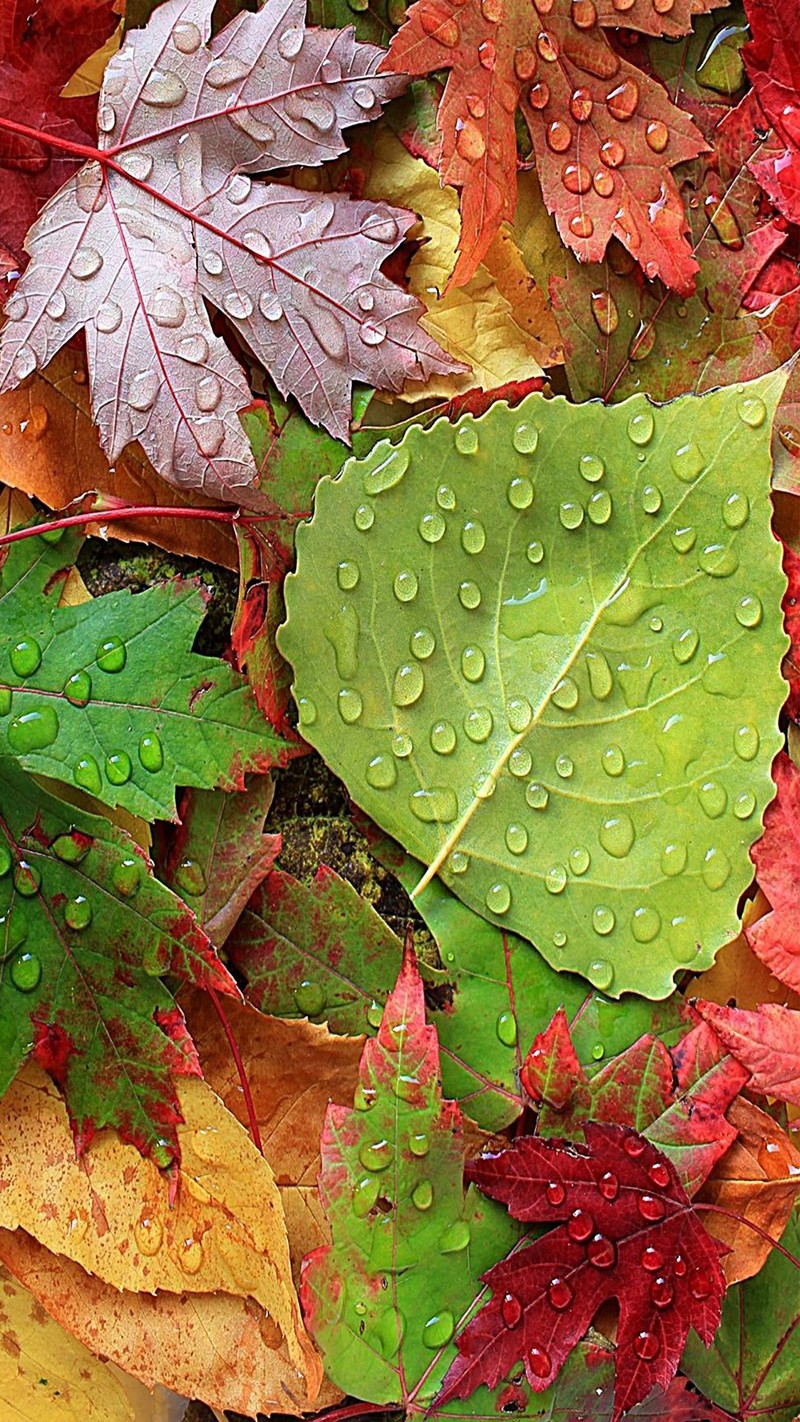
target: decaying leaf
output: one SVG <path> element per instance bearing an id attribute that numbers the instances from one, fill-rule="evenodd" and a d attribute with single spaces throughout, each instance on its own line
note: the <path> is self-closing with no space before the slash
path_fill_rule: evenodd
<path id="1" fill-rule="evenodd" d="M 265 503 L 253 488 L 256 466 L 237 412 L 251 400 L 243 370 L 211 325 L 205 302 L 219 308 L 285 393 L 292 392 L 312 421 L 347 439 L 352 380 L 391 390 L 454 365 L 415 324 L 420 305 L 381 274 L 380 266 L 414 220 L 412 213 L 338 195 L 321 199 L 287 187 L 252 181 L 248 174 L 325 161 L 343 150 L 342 128 L 380 115 L 382 102 L 404 87 L 395 77 L 376 75 L 381 50 L 356 43 L 352 31 L 306 30 L 304 0 L 272 0 L 255 14 L 243 12 L 211 40 L 212 0 L 167 0 L 141 31 L 131 30 L 106 68 L 98 109 L 98 149 L 86 148 L 87 164 L 47 204 L 26 240 L 31 262 L 5 309 L 9 320 L 0 339 L 0 388 L 9 389 L 44 364 L 85 326 L 93 412 L 110 461 L 138 439 L 157 471 L 179 485 L 250 505 Z"/>
<path id="2" fill-rule="evenodd" d="M 64 1255 L 104 1282 L 133 1292 L 212 1295 L 219 1292 L 248 1297 L 269 1315 L 275 1349 L 283 1339 L 296 1375 L 295 1403 L 313 1402 L 322 1376 L 319 1361 L 303 1327 L 292 1280 L 282 1206 L 270 1167 L 210 1088 L 197 1079 L 176 1084 L 184 1124 L 178 1128 L 182 1156 L 172 1204 L 170 1179 L 110 1132 L 98 1138 L 79 1165 L 75 1159 L 66 1111 L 57 1091 L 37 1067 L 27 1066 L 0 1102 L 0 1226 L 10 1229 L 23 1228 L 49 1250 Z M 279 1362 L 277 1386 L 285 1366 Z"/>

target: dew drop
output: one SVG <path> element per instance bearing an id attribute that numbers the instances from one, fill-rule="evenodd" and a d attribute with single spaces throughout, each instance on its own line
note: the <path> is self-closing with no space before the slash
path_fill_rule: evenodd
<path id="1" fill-rule="evenodd" d="M 548 1287 L 548 1299 L 551 1306 L 558 1311 L 562 1312 L 571 1306 L 574 1296 L 572 1288 L 564 1279 L 557 1277 L 552 1279 Z"/>
<path id="2" fill-rule="evenodd" d="M 424 673 L 417 662 L 400 665 L 395 674 L 392 693 L 392 701 L 395 706 L 402 707 L 414 704 L 422 694 L 425 686 Z"/>
<path id="3" fill-rule="evenodd" d="M 125 666 L 127 658 L 127 652 L 124 642 L 118 637 L 112 636 L 105 639 L 97 648 L 95 658 L 98 667 L 102 670 L 111 674 L 121 672 Z"/>
<path id="4" fill-rule="evenodd" d="M 143 768 L 152 773 L 160 771 L 164 763 L 164 754 L 162 744 L 158 736 L 154 734 L 144 735 L 140 740 L 138 748 L 138 756 Z"/>
<path id="5" fill-rule="evenodd" d="M 704 455 L 697 444 L 692 441 L 678 448 L 671 458 L 671 465 L 674 473 L 682 482 L 691 483 L 695 481 L 705 467 L 706 463 Z"/>
<path id="6" fill-rule="evenodd" d="M 589 964 L 588 976 L 593 985 L 602 991 L 607 990 L 611 986 L 614 976 L 613 965 L 606 960 L 596 960 Z"/>
<path id="7" fill-rule="evenodd" d="M 526 789 L 526 801 L 530 808 L 538 810 L 545 810 L 549 801 L 549 791 L 539 783 L 531 782 Z"/>
<path id="8" fill-rule="evenodd" d="M 650 1291 L 650 1297 L 655 1306 L 660 1309 L 664 1309 L 670 1306 L 674 1298 L 674 1287 L 665 1277 L 660 1276 L 652 1281 Z"/>
<path id="9" fill-rule="evenodd" d="M 602 526 L 608 523 L 611 517 L 613 509 L 612 498 L 607 490 L 602 489 L 594 492 L 589 499 L 587 510 L 590 521 L 596 526 Z"/>
<path id="10" fill-rule="evenodd" d="M 141 879 L 141 867 L 135 858 L 125 858 L 116 865 L 112 874 L 112 879 L 115 890 L 123 897 L 128 898 L 134 897 L 140 887 Z"/>
<path id="11" fill-rule="evenodd" d="M 638 1204 L 638 1210 L 643 1219 L 650 1221 L 655 1221 L 663 1219 L 666 1212 L 666 1206 L 664 1202 L 660 1197 L 649 1194 L 644 1194 L 639 1197 Z"/>
<path id="12" fill-rule="evenodd" d="M 593 909 L 592 920 L 592 925 L 594 930 L 598 935 L 606 936 L 614 930 L 616 920 L 613 911 L 607 905 L 598 905 Z"/>
<path id="13" fill-rule="evenodd" d="M 622 810 L 617 813 L 605 819 L 599 832 L 599 841 L 608 854 L 619 859 L 626 857 L 632 848 L 635 838 L 635 831 L 633 823 L 629 815 Z"/>
<path id="14" fill-rule="evenodd" d="M 133 1231 L 136 1244 L 141 1254 L 147 1257 L 152 1257 L 156 1255 L 161 1247 L 163 1236 L 162 1226 L 157 1217 L 145 1214 L 134 1224 Z"/>
<path id="15" fill-rule="evenodd" d="M 33 992 L 37 987 L 42 977 L 42 965 L 40 959 L 35 953 L 26 951 L 18 954 L 11 962 L 10 973 L 12 984 L 20 991 L 26 993 Z"/>
<path id="16" fill-rule="evenodd" d="M 299 697 L 297 702 L 298 706 L 298 717 L 300 725 L 312 725 L 316 722 L 318 713 L 316 704 L 311 697 Z"/>
<path id="17" fill-rule="evenodd" d="M 701 551 L 698 557 L 699 567 L 710 576 L 717 578 L 722 578 L 730 576 L 735 573 L 739 565 L 738 557 L 734 550 L 719 543 L 713 543 L 705 546 Z"/>
<path id="18" fill-rule="evenodd" d="M 598 1183 L 598 1188 L 603 1198 L 609 1201 L 616 1199 L 619 1193 L 619 1180 L 616 1174 L 612 1171 L 607 1171 L 603 1175 Z"/>
<path id="19" fill-rule="evenodd" d="M 723 520 L 730 529 L 739 529 L 748 521 L 750 510 L 749 500 L 746 494 L 733 492 L 724 500 L 722 508 Z"/>
<path id="20" fill-rule="evenodd" d="M 215 251 L 211 251 L 203 254 L 201 261 L 203 267 L 207 274 L 214 276 L 220 275 L 223 270 L 223 260 L 219 253 Z"/>
<path id="21" fill-rule="evenodd" d="M 54 320 L 61 320 L 66 313 L 67 306 L 66 299 L 62 291 L 58 290 L 52 294 L 47 303 L 45 309 L 48 316 Z"/>
<path id="22" fill-rule="evenodd" d="M 571 871 L 577 876 L 581 876 L 590 868 L 591 858 L 588 850 L 582 846 L 578 846 L 571 850 L 569 856 L 569 863 Z"/>
<path id="23" fill-rule="evenodd" d="M 456 431 L 454 440 L 457 451 L 465 455 L 472 455 L 478 451 L 479 443 L 478 431 L 472 422 L 459 425 Z"/>
<path id="24" fill-rule="evenodd" d="M 236 291 L 224 294 L 222 301 L 222 306 L 225 313 L 233 319 L 242 320 L 249 318 L 253 310 L 253 302 L 247 293 Z"/>
<path id="25" fill-rule="evenodd" d="M 572 1240 L 577 1243 L 585 1243 L 594 1232 L 594 1221 L 588 1213 L 579 1208 L 572 1212 L 567 1223 L 567 1233 Z M 558 1187 L 562 1190 L 560 1203 L 564 1200 L 564 1194 L 563 1187 Z M 552 1187 L 548 1186 L 548 1190 Z"/>
<path id="26" fill-rule="evenodd" d="M 675 877 L 684 871 L 688 858 L 686 846 L 681 842 L 671 842 L 666 844 L 661 856 L 661 869 L 663 874 L 668 877 Z"/>
<path id="27" fill-rule="evenodd" d="M 443 755 L 448 755 L 455 749 L 457 737 L 455 727 L 449 722 L 445 720 L 434 722 L 430 734 L 430 741 L 432 749 L 437 753 Z"/>
<path id="28" fill-rule="evenodd" d="M 460 585 L 458 591 L 459 600 L 464 608 L 468 610 L 474 610 L 480 605 L 482 598 L 481 591 L 477 583 L 471 580 L 465 580 Z"/>
<path id="29" fill-rule="evenodd" d="M 77 785 L 94 795 L 99 795 L 103 789 L 99 767 L 96 760 L 91 756 L 80 757 L 75 766 L 73 772 L 73 779 Z"/>
<path id="30" fill-rule="evenodd" d="M 611 745 L 604 750 L 602 757 L 602 765 L 604 772 L 613 778 L 617 778 L 623 773 L 626 763 L 623 751 L 618 745 Z"/>
<path id="31" fill-rule="evenodd" d="M 184 54 L 192 54 L 198 50 L 202 41 L 201 31 L 193 22 L 181 21 L 174 26 L 172 32 L 172 42 L 177 50 Z"/>
<path id="32" fill-rule="evenodd" d="M 737 412 L 740 418 L 745 424 L 754 429 L 763 426 L 767 413 L 765 404 L 759 397 L 749 396 L 740 400 L 737 405 Z"/>
<path id="33" fill-rule="evenodd" d="M 510 1048 L 516 1045 L 518 1038 L 518 1030 L 516 1016 L 512 1011 L 508 1010 L 499 1014 L 496 1021 L 496 1034 L 499 1041 L 505 1046 Z"/>
<path id="34" fill-rule="evenodd" d="M 591 305 L 593 317 L 598 328 L 603 335 L 611 335 L 617 328 L 619 321 L 619 314 L 615 300 L 608 290 L 603 289 L 593 292 L 591 296 Z"/>
<path id="35" fill-rule="evenodd" d="M 592 1265 L 599 1269 L 608 1269 L 614 1267 L 617 1261 L 617 1251 L 615 1243 L 597 1232 L 587 1245 L 587 1258 Z"/>
<path id="36" fill-rule="evenodd" d="M 489 912 L 499 915 L 505 914 L 509 909 L 511 902 L 511 891 L 508 885 L 503 881 L 498 881 L 490 886 L 485 896 L 485 905 Z"/>
<path id="37" fill-rule="evenodd" d="M 359 1150 L 359 1159 L 364 1168 L 370 1172 L 377 1173 L 387 1168 L 393 1158 L 393 1151 L 388 1139 L 381 1139 L 374 1142 L 364 1143 Z"/>
<path id="38" fill-rule="evenodd" d="M 526 1366 L 530 1373 L 537 1379 L 543 1379 L 550 1375 L 552 1368 L 550 1356 L 545 1350 L 538 1346 L 531 1346 L 526 1356 Z"/>
<path id="39" fill-rule="evenodd" d="M 135 411 L 143 413 L 153 407 L 159 391 L 159 381 L 154 371 L 146 370 L 136 374 L 131 381 L 128 393 L 128 402 Z"/>
<path id="40" fill-rule="evenodd" d="M 412 601 L 416 597 L 418 590 L 418 580 L 416 574 L 410 570 L 401 570 L 395 577 L 393 585 L 394 594 L 398 601 L 405 603 Z"/>
<path id="41" fill-rule="evenodd" d="M 354 688 L 347 687 L 340 689 L 337 698 L 337 707 L 342 720 L 348 725 L 352 725 L 359 720 L 363 711 L 363 701 L 359 692 Z"/>
<path id="42" fill-rule="evenodd" d="M 734 815 L 741 820 L 749 818 L 755 812 L 756 802 L 756 796 L 750 791 L 740 792 L 734 801 L 733 808 Z"/>
<path id="43" fill-rule="evenodd" d="M 444 535 L 446 528 L 445 518 L 438 509 L 432 512 L 428 512 L 423 515 L 418 526 L 418 532 L 423 541 L 432 544 L 438 543 Z"/>
<path id="44" fill-rule="evenodd" d="M 110 783 L 118 786 L 127 783 L 131 777 L 132 769 L 130 757 L 123 749 L 107 756 L 105 764 L 106 777 Z"/>
<path id="45" fill-rule="evenodd" d="M 284 314 L 282 305 L 276 293 L 268 290 L 261 293 L 258 300 L 259 310 L 264 318 L 269 321 L 274 323 L 282 319 Z"/>
<path id="46" fill-rule="evenodd" d="M 428 789 L 419 789 L 413 792 L 409 800 L 410 809 L 417 819 L 424 823 L 450 823 L 456 819 L 458 814 L 458 802 L 455 792 L 449 787 L 441 786 Z"/>
<path id="47" fill-rule="evenodd" d="M 458 1253 L 464 1250 L 470 1244 L 470 1229 L 468 1223 L 463 1220 L 455 1220 L 447 1229 L 439 1240 L 439 1247 L 441 1254 Z"/>
<path id="48" fill-rule="evenodd" d="M 422 1180 L 412 1189 L 411 1198 L 412 1202 L 416 1209 L 422 1212 L 426 1212 L 431 1206 L 433 1202 L 433 1186 L 429 1180 Z"/>
<path id="49" fill-rule="evenodd" d="M 743 596 L 736 605 L 735 616 L 738 623 L 748 629 L 752 629 L 760 625 L 763 613 L 762 605 L 760 599 L 753 594 Z"/>
<path id="50" fill-rule="evenodd" d="M 723 887 L 729 878 L 731 871 L 730 861 L 724 851 L 712 846 L 705 854 L 702 869 L 702 877 L 707 887 L 713 892 L 717 891 Z"/>
<path id="51" fill-rule="evenodd" d="M 434 1315 L 425 1323 L 422 1333 L 422 1343 L 431 1350 L 437 1350 L 445 1346 L 451 1339 L 455 1330 L 455 1321 L 451 1312 L 445 1309 Z"/>
<path id="52" fill-rule="evenodd" d="M 560 778 L 565 779 L 571 778 L 574 772 L 574 764 L 571 758 L 565 754 L 561 754 L 556 758 L 555 767 L 556 771 Z"/>
<path id="53" fill-rule="evenodd" d="M 379 445 L 376 460 L 364 475 L 363 486 L 366 496 L 376 496 L 393 488 L 402 480 L 408 469 L 410 461 L 410 451 L 403 447 L 393 448 L 386 454 Z"/>
<path id="54" fill-rule="evenodd" d="M 81 931 L 90 925 L 92 918 L 92 910 L 91 905 L 84 895 L 78 895 L 73 899 L 67 901 L 64 910 L 65 921 L 70 928 L 75 931 Z"/>
<path id="55" fill-rule="evenodd" d="M 302 981 L 294 991 L 293 996 L 297 1007 L 301 1014 L 310 1018 L 319 1015 L 324 1009 L 326 1002 L 326 995 L 321 986 L 307 979 Z"/>
<path id="56" fill-rule="evenodd" d="M 647 1362 L 653 1361 L 658 1355 L 660 1351 L 660 1343 L 655 1334 L 649 1331 L 643 1330 L 636 1334 L 633 1343 L 633 1350 L 640 1359 Z"/>
<path id="57" fill-rule="evenodd" d="M 654 418 L 651 410 L 644 410 L 630 418 L 628 424 L 628 436 L 634 444 L 641 447 L 649 443 L 654 433 Z"/>
<path id="58" fill-rule="evenodd" d="M 568 500 L 561 503 L 559 509 L 559 518 L 561 523 L 564 528 L 571 531 L 577 529 L 582 524 L 584 516 L 584 510 L 582 505 L 576 501 Z"/>
<path id="59" fill-rule="evenodd" d="M 631 929 L 632 935 L 637 942 L 648 943 L 656 939 L 661 927 L 661 919 L 657 910 L 651 907 L 643 906 L 635 909 L 631 918 Z"/>
<path id="60" fill-rule="evenodd" d="M 501 1302 L 501 1314 L 504 1325 L 508 1328 L 515 1328 L 521 1320 L 523 1311 L 521 1302 L 513 1293 L 507 1292 L 504 1296 Z"/>
<path id="61" fill-rule="evenodd" d="M 103 264 L 103 259 L 101 255 L 95 248 L 88 246 L 79 246 L 69 263 L 69 271 L 77 279 L 82 281 L 87 280 L 99 272 Z"/>
<path id="62" fill-rule="evenodd" d="M 657 486 L 651 485 L 646 485 L 643 489 L 641 495 L 641 501 L 642 507 L 646 513 L 652 515 L 658 512 L 661 508 L 663 501 L 662 495 L 660 490 Z"/>
<path id="63" fill-rule="evenodd" d="M 410 736 L 405 733 L 399 732 L 392 736 L 392 751 L 396 758 L 404 759 L 411 755 L 413 748 L 413 743 Z"/>
<path id="64" fill-rule="evenodd" d="M 397 773 L 394 761 L 389 755 L 377 754 L 369 763 L 365 773 L 368 784 L 377 789 L 389 789 L 396 783 Z"/>
<path id="65" fill-rule="evenodd" d="M 542 543 L 538 540 L 534 540 L 527 545 L 526 556 L 529 562 L 535 565 L 540 563 L 544 556 L 544 549 Z"/>
<path id="66" fill-rule="evenodd" d="M 516 823 L 512 823 L 507 826 L 505 837 L 507 847 L 512 854 L 519 855 L 524 853 L 528 845 L 528 833 L 523 825 Z"/>
<path id="67" fill-rule="evenodd" d="M 566 710 L 574 709 L 578 705 L 579 695 L 578 686 L 571 677 L 566 676 L 559 681 L 552 694 L 552 701 L 559 709 Z"/>

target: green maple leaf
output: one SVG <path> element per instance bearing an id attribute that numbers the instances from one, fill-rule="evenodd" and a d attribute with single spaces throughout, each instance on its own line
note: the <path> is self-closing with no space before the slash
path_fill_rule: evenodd
<path id="1" fill-rule="evenodd" d="M 612 409 L 532 395 L 513 411 L 498 401 L 481 419 L 411 430 L 396 447 L 380 446 L 316 488 L 314 520 L 298 529 L 298 568 L 285 583 L 288 618 L 277 639 L 292 667 L 302 730 L 370 816 L 429 867 L 418 889 L 436 872 L 469 907 L 534 943 L 554 967 L 578 971 L 604 992 L 667 996 L 679 969 L 703 969 L 737 929 L 736 901 L 753 877 L 749 854 L 773 791 L 769 765 L 781 742 L 777 721 L 786 691 L 778 670 L 786 643 L 779 609 L 784 580 L 770 525 L 770 421 L 785 378 L 781 372 L 746 386 L 681 399 L 659 409 L 639 395 Z"/>
<path id="2" fill-rule="evenodd" d="M 354 1108 L 330 1105 L 323 1130 L 320 1190 L 333 1242 L 312 1252 L 304 1261 L 302 1292 L 306 1321 L 325 1357 L 327 1375 L 341 1389 L 373 1402 L 403 1402 L 408 1409 L 420 1410 L 434 1396 L 455 1353 L 452 1341 L 458 1322 L 483 1291 L 478 1276 L 517 1241 L 517 1226 L 471 1188 L 464 1193 L 465 1144 L 458 1105 L 442 1099 L 436 1029 L 425 1025 L 423 986 L 412 954 L 406 954 L 396 986 L 387 1002 L 378 1036 L 365 1044 Z"/>
<path id="3" fill-rule="evenodd" d="M 231 994 L 237 990 L 193 915 L 171 891 L 153 878 L 149 860 L 125 831 L 54 798 L 8 761 L 0 763 L 0 1094 L 6 1090 L 23 1061 L 31 1054 L 49 1071 L 64 1093 L 80 1150 L 98 1129 L 111 1125 L 164 1166 L 177 1154 L 176 1124 L 180 1118 L 172 1076 L 201 1073 L 181 1012 L 161 978 L 166 975 Z"/>
<path id="4" fill-rule="evenodd" d="M 247 771 L 264 771 L 284 757 L 290 745 L 267 725 L 245 682 L 222 661 L 190 651 L 207 601 L 200 584 L 180 578 L 137 594 L 112 592 L 78 606 L 58 607 L 58 597 L 80 542 L 68 536 L 53 545 L 37 535 L 6 548 L 0 585 L 0 764 L 13 759 L 27 770 L 72 783 L 113 807 L 118 805 L 146 818 L 175 818 L 175 786 L 242 788 Z"/>

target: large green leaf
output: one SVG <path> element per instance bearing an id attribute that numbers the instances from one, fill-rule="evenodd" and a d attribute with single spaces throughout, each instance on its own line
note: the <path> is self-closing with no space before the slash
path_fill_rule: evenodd
<path id="1" fill-rule="evenodd" d="M 721 1324 L 710 1350 L 706 1350 L 695 1336 L 691 1336 L 680 1367 L 709 1398 L 739 1419 L 759 1418 L 766 1422 L 787 1422 L 796 1416 L 800 1402 L 800 1270 L 796 1264 L 773 1250 L 759 1274 L 727 1292 Z M 783 1245 L 796 1259 L 800 1253 L 800 1224 L 796 1211 L 781 1239 Z"/>
<path id="2" fill-rule="evenodd" d="M 173 1075 L 200 1072 L 182 1015 L 160 977 L 167 975 L 224 992 L 237 991 L 193 915 L 171 891 L 153 878 L 149 861 L 126 832 L 54 798 L 10 763 L 0 763 L 0 1095 L 6 1090 L 24 1059 L 32 1053 L 62 1087 L 79 1145 L 87 1144 L 95 1130 L 110 1125 L 166 1166 L 177 1152 L 176 1124 L 180 1119 Z"/>
<path id="3" fill-rule="evenodd" d="M 748 854 L 773 790 L 768 768 L 781 742 L 776 723 L 786 690 L 778 670 L 785 643 L 779 608 L 784 581 L 769 524 L 770 422 L 784 379 L 778 376 L 656 408 L 640 395 L 612 409 L 532 395 L 513 412 L 500 402 L 479 419 L 410 430 L 398 447 L 381 445 L 317 487 L 314 518 L 298 530 L 298 569 L 286 582 L 288 620 L 279 633 L 279 648 L 292 664 L 302 729 L 368 813 L 482 914 L 532 940 L 553 966 L 579 971 L 604 992 L 666 996 L 679 968 L 704 968 L 736 929 L 736 901 L 753 874 Z"/>
<path id="4" fill-rule="evenodd" d="M 219 659 L 193 654 L 191 646 L 205 611 L 205 595 L 198 582 L 177 579 L 132 596 L 128 591 L 110 593 L 77 606 L 57 606 L 58 597 L 75 556 L 77 540 L 65 537 L 55 546 L 36 535 L 8 547 L 0 574 L 0 761 L 13 759 L 28 770 L 73 783 L 111 806 L 119 805 L 146 818 L 175 818 L 174 786 L 241 788 L 245 771 L 265 771 L 291 748 L 265 721 L 244 681 Z"/>

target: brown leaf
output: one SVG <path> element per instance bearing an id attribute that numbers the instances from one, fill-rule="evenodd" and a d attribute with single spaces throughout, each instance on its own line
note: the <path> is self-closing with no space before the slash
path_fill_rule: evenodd
<path id="1" fill-rule="evenodd" d="M 789 1136 L 770 1116 L 744 1097 L 739 1097 L 727 1111 L 728 1120 L 738 1129 L 739 1136 L 716 1167 L 698 1197 L 699 1202 L 712 1203 L 743 1217 L 767 1232 L 772 1239 L 780 1240 L 800 1190 L 800 1154 Z M 744 1223 L 708 1211 L 703 1217 L 707 1230 L 732 1251 L 721 1262 L 729 1286 L 758 1273 L 771 1251 L 770 1244 Z"/>
<path id="2" fill-rule="evenodd" d="M 277 1411 L 294 1415 L 300 1412 L 304 1398 L 297 1396 L 297 1379 L 283 1342 L 276 1347 L 277 1328 L 267 1314 L 251 1300 L 226 1294 L 177 1294 L 162 1292 L 154 1296 L 118 1289 L 89 1274 L 74 1262 L 52 1253 L 24 1231 L 0 1230 L 0 1259 L 53 1318 L 91 1352 L 102 1354 L 149 1388 L 159 1383 L 182 1395 L 198 1399 L 221 1411 L 228 1409 L 248 1415 Z M 65 1422 L 78 1422 L 95 1414 L 71 1413 Z M 337 1400 L 329 1384 L 325 1384 L 324 1404 Z M 59 1414 L 53 1415 L 52 1422 L 62 1422 Z"/>
<path id="3" fill-rule="evenodd" d="M 325 1111 L 330 1100 L 351 1100 L 358 1081 L 358 1066 L 364 1039 L 331 1035 L 327 1028 L 302 1019 L 290 1021 L 264 1016 L 252 1007 L 232 1002 L 224 1009 L 244 1059 L 265 1153 L 273 1167 L 285 1214 L 291 1260 L 297 1275 L 302 1257 L 330 1237 L 318 1196 L 319 1146 Z M 180 999 L 208 1081 L 231 1112 L 243 1123 L 248 1122 L 238 1075 L 217 1017 L 205 993 L 188 993 Z"/>
<path id="4" fill-rule="evenodd" d="M 86 492 L 94 490 L 127 503 L 172 507 L 215 506 L 198 491 L 187 497 L 158 477 L 138 444 L 129 445 L 115 462 L 112 473 L 92 421 L 84 355 L 69 349 L 57 353 L 43 373 L 33 375 L 15 390 L 0 395 L 0 480 L 55 509 L 61 509 Z M 227 524 L 207 520 L 161 517 L 114 522 L 109 528 L 115 539 L 147 541 L 177 554 L 197 557 L 234 569 L 238 566 L 235 535 Z M 89 531 L 95 533 L 103 521 L 101 516 Z"/>
<path id="5" fill-rule="evenodd" d="M 55 1087 L 39 1068 L 28 1066 L 19 1074 L 0 1104 L 0 1226 L 25 1229 L 55 1253 L 62 1253 L 111 1285 L 131 1291 L 247 1295 L 265 1310 L 285 1340 L 291 1363 L 312 1402 L 318 1389 L 322 1367 L 303 1327 L 292 1281 L 283 1211 L 270 1166 L 206 1083 L 192 1078 L 175 1082 L 184 1124 L 177 1129 L 183 1158 L 175 1183 L 110 1131 L 101 1133 L 80 1161 L 76 1161 L 65 1105 Z"/>

